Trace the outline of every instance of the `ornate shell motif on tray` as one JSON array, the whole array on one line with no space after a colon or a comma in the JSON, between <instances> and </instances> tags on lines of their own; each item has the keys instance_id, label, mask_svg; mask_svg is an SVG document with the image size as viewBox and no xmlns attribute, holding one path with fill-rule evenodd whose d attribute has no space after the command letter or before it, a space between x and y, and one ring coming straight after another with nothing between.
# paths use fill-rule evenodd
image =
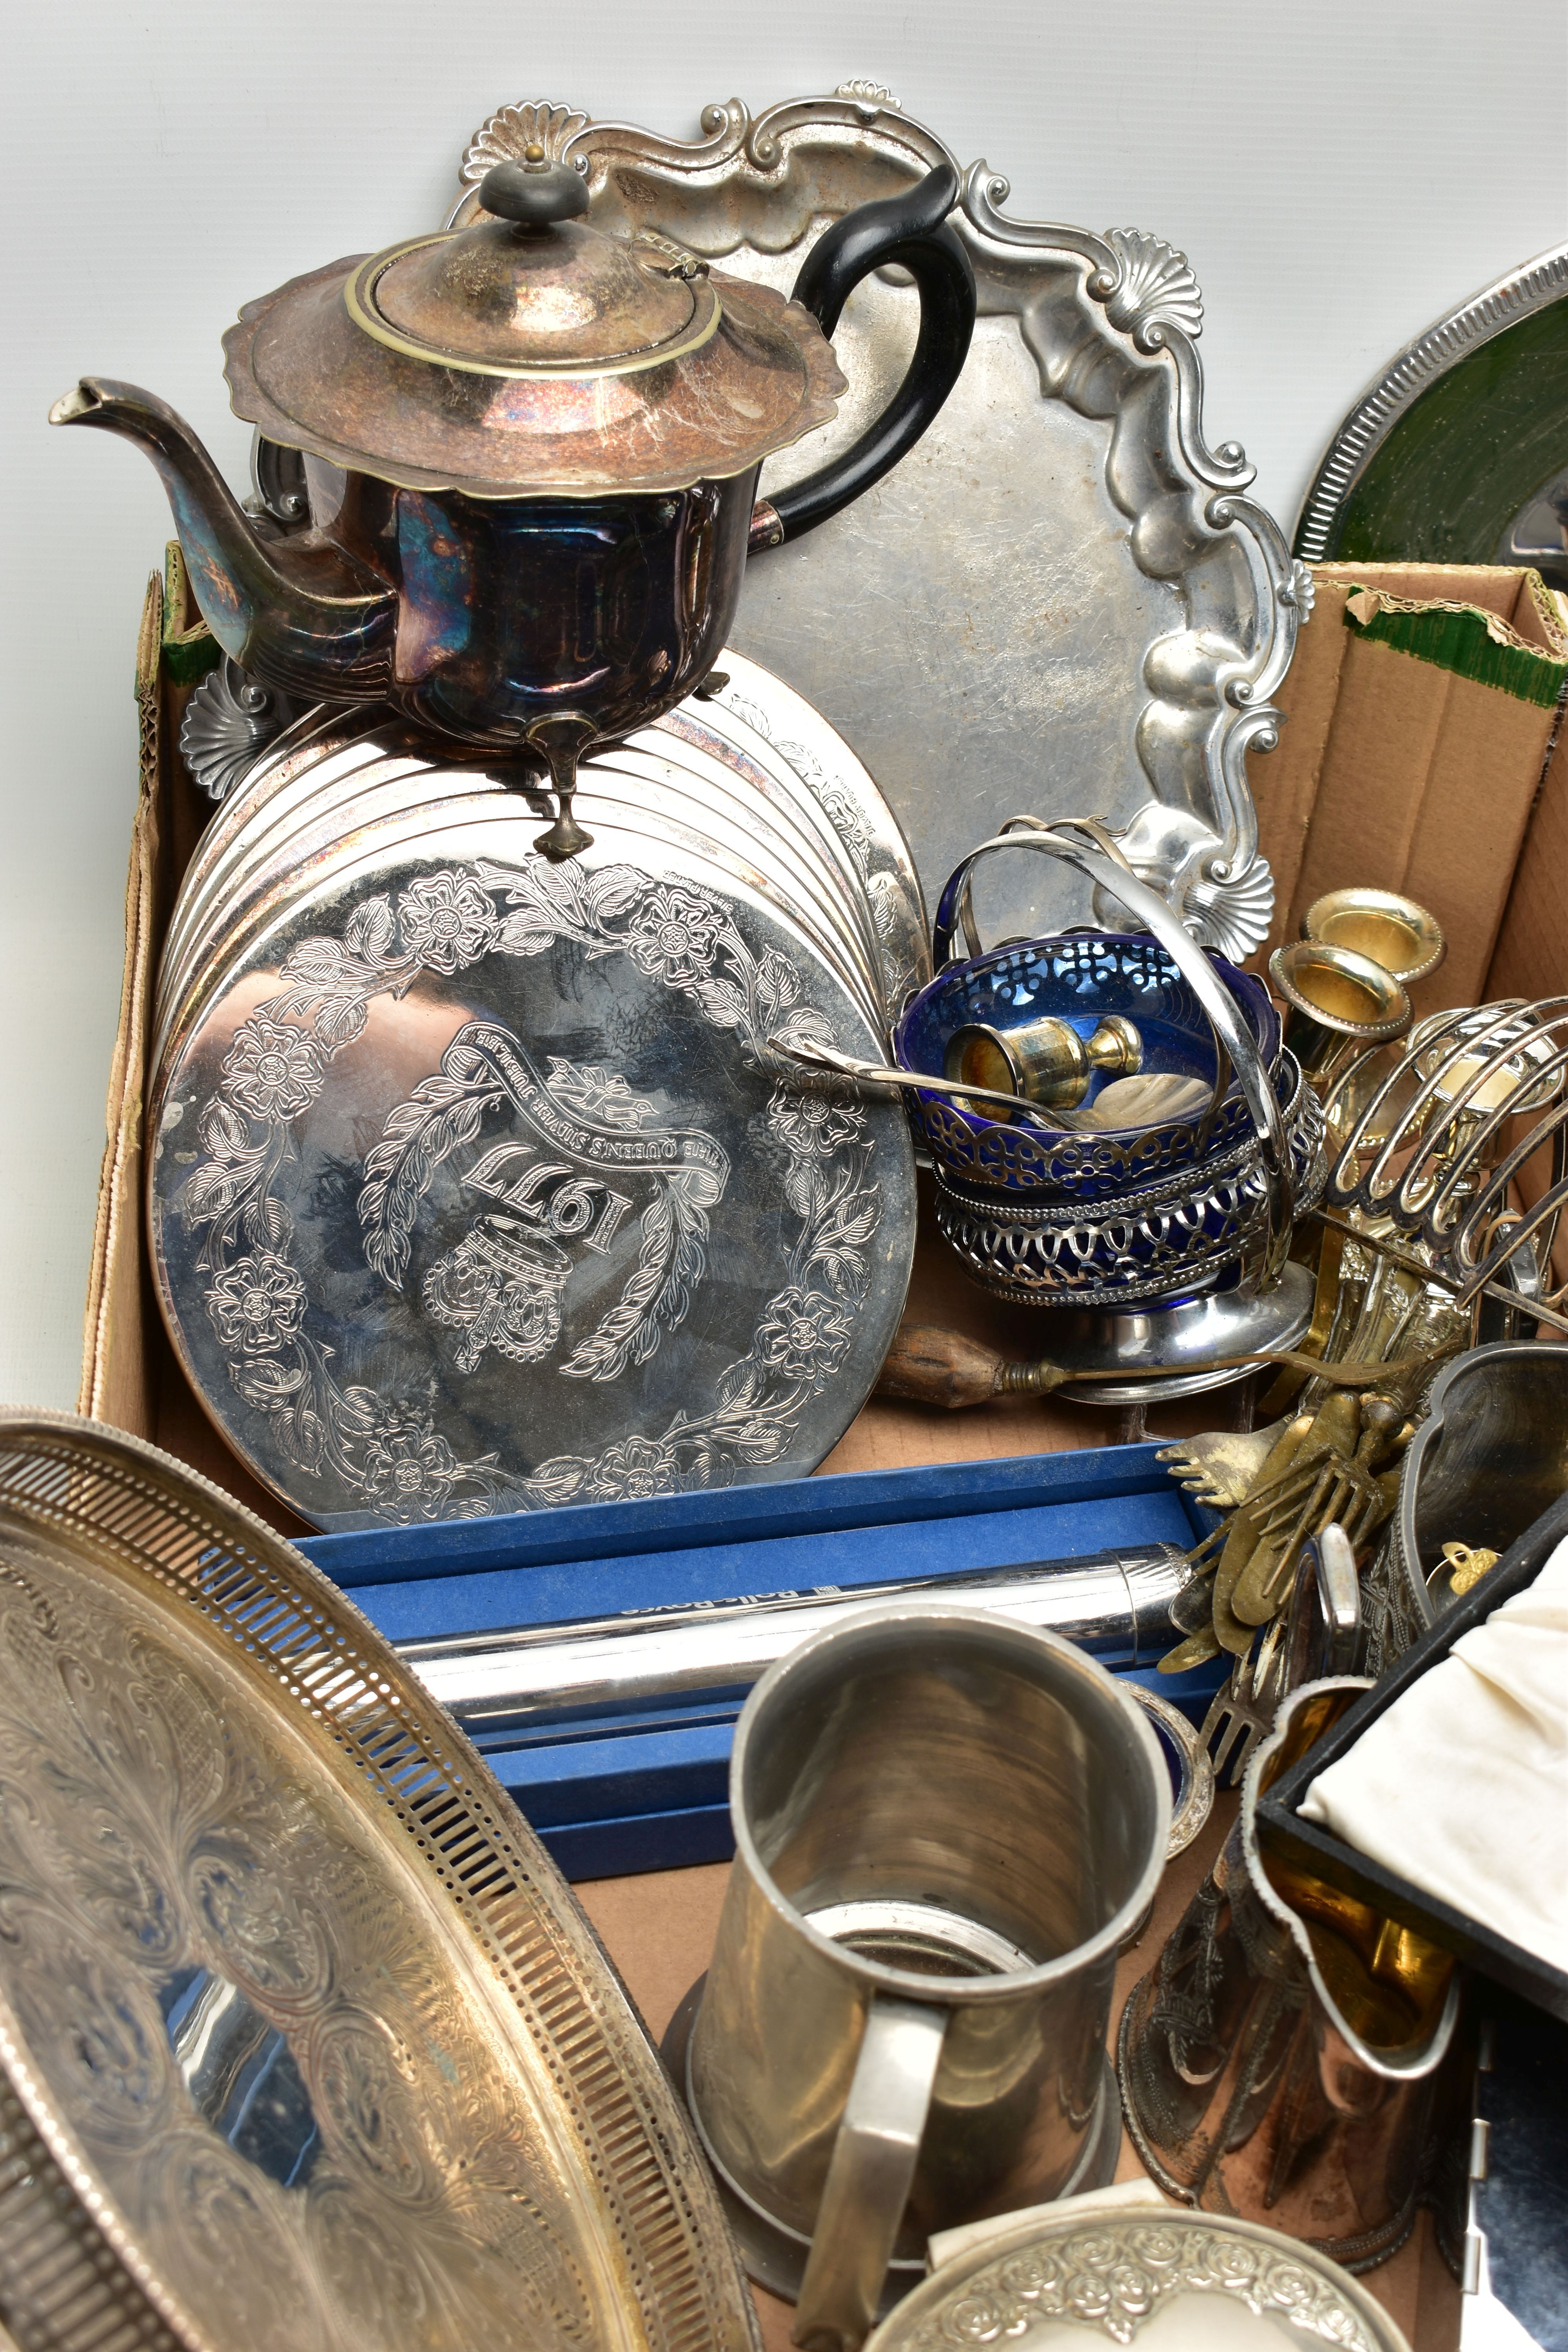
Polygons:
<instances>
[{"instance_id":1,"label":"ornate shell motif on tray","mask_svg":"<svg viewBox=\"0 0 1568 2352\"><path fill-rule=\"evenodd\" d=\"M965 852L1015 812L1107 816L1139 873L1165 893L1200 940L1239 960L1268 930L1274 886L1258 847L1244 756L1273 747L1279 715L1270 699L1287 670L1310 585L1270 517L1245 495L1253 472L1236 442L1209 448L1201 422L1201 296L1187 258L1154 236L1017 222L1005 211L1008 184L980 162L968 170L954 222L976 267L981 314L965 373L912 459L837 518L751 566L732 642L807 696L863 757L908 833L929 900ZM901 190L952 154L873 82L751 113L737 99L705 110L700 139L689 144L543 101L503 107L484 124L463 156L458 218L471 218L485 170L532 141L586 169L592 217L605 226L650 230L787 291L821 226L856 204ZM763 495L807 473L860 432L900 376L913 341L915 298L888 271L857 289L834 340L852 387L835 423L768 463ZM1086 919L1116 923L1119 911L1066 870L986 878L984 924L991 937L1031 935Z\"/></svg>"}]
</instances>

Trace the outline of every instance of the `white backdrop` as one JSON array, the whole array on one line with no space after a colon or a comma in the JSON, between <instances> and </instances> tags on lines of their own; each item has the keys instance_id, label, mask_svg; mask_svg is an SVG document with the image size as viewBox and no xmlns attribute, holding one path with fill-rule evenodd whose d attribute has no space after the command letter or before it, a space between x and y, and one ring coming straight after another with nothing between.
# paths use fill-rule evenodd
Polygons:
<instances>
[{"instance_id":1,"label":"white backdrop","mask_svg":"<svg viewBox=\"0 0 1568 2352\"><path fill-rule=\"evenodd\" d=\"M1161 0L996 0L963 9L928 0L796 0L769 10L708 0L566 0L553 8L405 0L12 0L6 21L5 470L4 766L0 780L0 1399L71 1403L121 950L121 891L136 775L132 660L142 593L168 533L163 499L146 460L109 436L48 432L46 410L85 371L146 383L187 415L241 486L249 435L226 411L217 337L242 302L308 267L427 227L442 215L469 134L501 102L547 97L691 138L703 105L738 94L754 110L860 75L880 81L967 161L982 155L1010 179L1018 216L1152 230L1186 250L1204 290L1207 438L1240 438L1259 468L1257 493L1289 530L1321 446L1366 379L1430 320L1508 268L1568 235L1563 135L1568 26L1565 1L1207 0L1200 9Z\"/></svg>"}]
</instances>

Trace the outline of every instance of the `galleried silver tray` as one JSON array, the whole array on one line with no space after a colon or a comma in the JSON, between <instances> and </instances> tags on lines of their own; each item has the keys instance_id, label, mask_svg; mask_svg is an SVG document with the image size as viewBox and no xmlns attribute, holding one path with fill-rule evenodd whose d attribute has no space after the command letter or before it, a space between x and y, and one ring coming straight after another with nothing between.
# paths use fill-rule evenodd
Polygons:
<instances>
[{"instance_id":1,"label":"galleried silver tray","mask_svg":"<svg viewBox=\"0 0 1568 2352\"><path fill-rule=\"evenodd\" d=\"M0 1864L6 1900L0 1958L0 2336L27 2352L757 2352L756 2325L710 2178L636 2015L553 1864L463 1737L351 1601L260 1521L168 1456L115 1430L61 1415L0 1414Z\"/></svg>"},{"instance_id":2,"label":"galleried silver tray","mask_svg":"<svg viewBox=\"0 0 1568 2352\"><path fill-rule=\"evenodd\" d=\"M1270 700L1288 667L1310 583L1268 513L1244 495L1254 473L1236 442L1208 447L1201 422L1200 293L1185 257L1152 235L1019 223L1004 213L1008 184L980 162L968 170L954 222L975 263L981 314L964 375L914 456L836 520L750 566L733 643L806 695L862 756L908 834L928 900L967 851L1016 811L1108 817L1138 872L1165 894L1200 940L1240 959L1265 937L1274 897L1245 772L1245 753L1272 748L1279 716ZM586 169L591 216L605 226L658 230L732 271L788 289L820 228L858 202L897 193L952 155L877 85L852 81L832 97L789 100L753 118L737 99L704 111L701 138L689 144L545 101L506 105L485 122L463 156L458 220L471 218L484 172L533 142ZM852 387L836 423L769 462L763 494L799 478L858 434L902 373L914 334L913 294L886 272L856 289L835 339ZM986 877L980 918L993 939L1119 916L1066 867Z\"/></svg>"}]
</instances>

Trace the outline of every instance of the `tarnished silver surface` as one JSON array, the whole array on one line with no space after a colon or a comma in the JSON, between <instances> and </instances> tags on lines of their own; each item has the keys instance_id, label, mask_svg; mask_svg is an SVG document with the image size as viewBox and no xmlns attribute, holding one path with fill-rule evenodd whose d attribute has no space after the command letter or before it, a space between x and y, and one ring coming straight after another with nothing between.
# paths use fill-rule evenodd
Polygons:
<instances>
[{"instance_id":1,"label":"tarnished silver surface","mask_svg":"<svg viewBox=\"0 0 1568 2352\"><path fill-rule=\"evenodd\" d=\"M1568 1487L1568 1385L1560 1342L1502 1343L1468 1350L1442 1368L1403 1466L1398 1504L1379 1557L1369 1572L1373 1598L1371 1634L1376 1649L1366 1669L1379 1674L1442 1615L1457 1596L1432 1584L1447 1540L1503 1551Z\"/></svg>"},{"instance_id":2,"label":"tarnished silver surface","mask_svg":"<svg viewBox=\"0 0 1568 2352\"><path fill-rule=\"evenodd\" d=\"M1272 2228L1184 2211L1089 2207L1054 2216L1035 2214L954 2255L905 2298L868 2340L866 2352L971 2352L975 2344L1005 2343L1024 2352L1080 2352L1097 2340L1133 2346L1146 2329L1163 2346L1207 2342L1230 2352L1279 2352L1326 2344L1339 2352L1410 2352L1403 2336L1379 2303L1335 2263Z\"/></svg>"},{"instance_id":3,"label":"tarnished silver surface","mask_svg":"<svg viewBox=\"0 0 1568 2352\"><path fill-rule=\"evenodd\" d=\"M188 977L193 960L207 950L228 906L273 844L289 826L308 824L322 807L346 804L365 786L395 772L390 762L418 756L405 731L384 707L315 707L286 731L224 803L201 836L181 882L160 955L157 992L158 1015Z\"/></svg>"},{"instance_id":4,"label":"tarnished silver surface","mask_svg":"<svg viewBox=\"0 0 1568 2352\"><path fill-rule=\"evenodd\" d=\"M467 1744L352 1603L274 1531L167 1455L119 1432L63 1415L0 1416L0 1859L7 1901L0 1958L0 2313L20 2351L247 2352L755 2352L755 2320L710 2182L635 2012L552 1861Z\"/></svg>"},{"instance_id":5,"label":"tarnished silver surface","mask_svg":"<svg viewBox=\"0 0 1568 2352\"><path fill-rule=\"evenodd\" d=\"M1067 1381L1056 1392L1068 1401L1105 1405L1156 1402L1222 1388L1248 1377L1246 1364L1210 1369L1213 1358L1245 1356L1250 1350L1294 1347L1310 1326L1313 1284L1308 1270L1289 1263L1278 1285L1261 1293L1246 1285L1190 1298L1174 1307L1155 1306L1113 1310L1064 1307L1053 1313L1050 1352L1055 1362L1079 1373L1117 1371L1119 1380Z\"/></svg>"},{"instance_id":6,"label":"tarnished silver surface","mask_svg":"<svg viewBox=\"0 0 1568 2352\"><path fill-rule=\"evenodd\" d=\"M318 735L315 751L279 746L279 788L269 793L260 776L245 822L186 876L162 967L165 999L188 978L188 946L209 958L246 909L347 834L372 822L480 790L508 791L529 780L502 761L452 766L427 739L422 742L388 711L347 743L337 726ZM695 828L696 846L721 845L755 865L771 864L784 904L818 928L832 954L850 953L854 978L873 1005L882 994L879 948L863 885L842 854L835 864L824 840L759 764L705 724L703 715L684 713L679 737L648 729L584 768L584 787L597 800L619 799L635 824L657 806ZM826 840L841 852L837 835L825 826Z\"/></svg>"},{"instance_id":7,"label":"tarnished silver surface","mask_svg":"<svg viewBox=\"0 0 1568 2352\"><path fill-rule=\"evenodd\" d=\"M182 720L179 739L181 756L193 781L213 802L220 803L294 716L294 705L278 690L250 677L226 655L194 690Z\"/></svg>"},{"instance_id":8,"label":"tarnished silver surface","mask_svg":"<svg viewBox=\"0 0 1568 2352\"><path fill-rule=\"evenodd\" d=\"M1366 2271L1395 2252L1415 2226L1443 2067L1453 2045L1459 2010L1459 1975L1449 1954L1258 1847L1258 1799L1369 1685L1363 1678L1340 1678L1303 1685L1285 1701L1276 1727L1247 1764L1240 1813L1213 1869L1124 2007L1118 2040L1118 2072L1127 2125L1146 2167L1167 2193L1217 2216L1271 2221L1300 2241L1303 2264L1313 2251L1351 2271ZM1298 2330L1313 2305L1303 2294L1291 2315Z\"/></svg>"},{"instance_id":9,"label":"tarnished silver surface","mask_svg":"<svg viewBox=\"0 0 1568 2352\"><path fill-rule=\"evenodd\" d=\"M1158 1312L1176 1295L1199 1291L1243 1267L1265 1213L1265 1181L1255 1164L1245 1163L1171 1181L1163 1201L1129 1197L1106 1202L1098 1217L1045 1209L1017 1209L1001 1194L986 1198L959 1190L936 1175L936 1229L982 1288L1016 1305L1095 1315L1109 1328L1147 1307L1150 1336L1163 1327ZM1297 1157L1304 1206L1311 1206L1322 1171L1316 1136L1305 1128ZM1298 1328L1298 1293L1290 1305L1262 1309L1271 1348L1286 1345L1278 1329ZM1051 1333L1051 1354L1059 1362L1078 1362L1062 1352ZM1304 1106L1318 1106L1310 1087L1301 1087ZM1238 1338L1224 1346L1230 1356L1245 1344ZM1244 1379L1242 1369L1229 1369L1226 1379ZM1114 1402L1114 1390L1100 1389L1106 1402ZM1248 1301L1256 1304L1257 1289L1248 1281ZM1104 1365L1124 1362L1118 1349Z\"/></svg>"},{"instance_id":10,"label":"tarnished silver surface","mask_svg":"<svg viewBox=\"0 0 1568 2352\"><path fill-rule=\"evenodd\" d=\"M941 1167L936 1171L935 1218L938 1229L973 1276L985 1288L1015 1303L1066 1311L1080 1306L1113 1317L1211 1288L1240 1266L1252 1287L1267 1223L1268 1183L1255 1155L1242 1148L1215 1163L1170 1178L1149 1192L1088 1205L1024 1204L1016 1196L953 1184ZM1316 1204L1323 1181L1322 1117L1314 1093L1302 1082L1292 1102L1288 1133L1299 1202L1304 1211Z\"/></svg>"},{"instance_id":11,"label":"tarnished silver surface","mask_svg":"<svg viewBox=\"0 0 1568 2352\"><path fill-rule=\"evenodd\" d=\"M769 1035L873 1045L871 1020L814 938L726 865L595 810L594 849L566 866L539 858L527 802L492 791L416 820L408 838L370 828L323 854L174 1008L149 1112L153 1254L163 1306L191 1381L235 1449L301 1514L325 1528L405 1522L783 1476L813 1468L846 1428L879 1369L904 1299L915 1227L912 1150L897 1107L854 1101L772 1058Z\"/></svg>"},{"instance_id":12,"label":"tarnished silver surface","mask_svg":"<svg viewBox=\"0 0 1568 2352\"><path fill-rule=\"evenodd\" d=\"M977 163L953 219L976 269L981 313L965 371L912 463L747 579L733 641L797 686L860 751L906 830L929 898L966 849L1019 807L1109 816L1139 873L1164 893L1202 941L1240 957L1266 935L1273 894L1245 774L1245 751L1271 748L1279 717L1270 699L1287 670L1308 586L1271 518L1244 495L1253 473L1235 442L1208 448L1201 422L1200 293L1185 257L1152 236L1017 223L1003 213L1008 184ZM664 233L736 273L786 289L824 223L863 200L902 191L951 155L942 141L868 85L750 113L738 100L705 111L702 138L689 144L561 106L519 103L491 116L466 152L456 222L471 219L484 171L531 140L585 170L596 225ZM909 288L878 278L857 289L834 340L852 387L835 423L768 463L763 496L800 478L861 432L899 380L912 344L916 302ZM1121 919L1079 875L1027 870L986 879L985 916L993 936L1034 936L1076 920Z\"/></svg>"},{"instance_id":13,"label":"tarnished silver surface","mask_svg":"<svg viewBox=\"0 0 1568 2352\"><path fill-rule=\"evenodd\" d=\"M642 756L669 762L694 786L717 759L731 770L721 785L764 829L784 829L794 852L839 887L842 921L863 950L889 1017L931 971L924 905L908 847L875 782L841 738L800 697L761 667L726 652L728 674L718 694L690 700L604 759L606 778ZM318 709L297 720L209 824L186 871L166 939L159 976L159 1024L190 978L192 956L211 951L218 927L257 895L268 859L292 871L294 839L330 842L373 791L394 802L396 779L431 774L430 751L388 713ZM584 765L584 790L595 790L601 771L592 761Z\"/></svg>"},{"instance_id":14,"label":"tarnished silver surface","mask_svg":"<svg viewBox=\"0 0 1568 2352\"><path fill-rule=\"evenodd\" d=\"M214 981L253 948L328 873L400 848L416 856L421 841L439 829L451 836L519 814L531 804L481 768L446 770L431 760L425 776L394 779L385 789L393 805L384 807L379 784L342 813L328 810L310 835L289 836L245 890L236 892L235 906L160 1011L157 1056L180 1049L193 1022L204 1013ZM869 1028L879 1034L882 1015L876 980L847 940L804 907L796 885L767 865L754 835L747 836L742 856L715 838L726 831L711 807L687 810L685 819L654 809L647 788L633 797L603 790L618 780L605 774L583 804L616 831L624 851L653 858L657 871L672 870L722 894L733 885L779 910L779 918L824 961Z\"/></svg>"},{"instance_id":15,"label":"tarnished silver surface","mask_svg":"<svg viewBox=\"0 0 1568 2352\"><path fill-rule=\"evenodd\" d=\"M956 1169L938 1152L937 1216L944 1236L984 1286L1023 1303L1049 1307L1079 1305L1113 1315L1129 1307L1158 1307L1239 1273L1247 1289L1265 1296L1281 1282L1296 1207L1313 1206L1323 1184L1322 1111L1289 1057L1268 1058L1244 1013L1240 992L1255 985L1210 961L1159 895L1106 856L1096 824L1053 831L1023 818L968 855L944 886L936 918L932 952L944 968L931 988L908 1010L898 1033L898 1051L907 1062L921 1007L962 986L966 974L1006 969L995 957L970 966L944 966L972 871L993 850L1022 849L1069 863L1120 899L1178 966L1213 1034L1213 1052L1225 1055L1211 1083L1218 1097L1226 1068L1233 1070L1256 1135L1202 1158L1195 1148L1211 1121L1205 1113L1188 1169L1089 1202L1022 1185L1010 1192ZM1074 1006L1080 1017L1139 1009L1103 992L1121 976L1110 970L1089 976ZM930 1137L939 1119L963 1129L988 1127L938 1101L924 1120ZM927 1034L921 1054L931 1060L936 1040ZM1149 1018L1142 1014L1141 1036L1152 1034ZM1130 939L1121 952L1131 956L1141 942Z\"/></svg>"},{"instance_id":16,"label":"tarnished silver surface","mask_svg":"<svg viewBox=\"0 0 1568 2352\"><path fill-rule=\"evenodd\" d=\"M1506 1303L1502 1329L1479 1331L1482 1338L1512 1338L1521 1320L1531 1319L1568 1333L1568 1284L1551 1288L1550 1266L1561 1216L1568 1202L1568 995L1510 1000L1430 1014L1402 1041L1399 1052L1358 1059L1341 1074L1324 1101L1342 1147L1330 1170L1325 1199L1356 1222L1398 1236L1408 1251L1465 1285L1452 1302L1457 1317L1493 1299ZM1513 1186L1525 1169L1550 1152L1550 1180L1525 1212L1515 1209ZM1365 1352L1360 1327L1344 1348L1331 1332L1331 1352Z\"/></svg>"},{"instance_id":17,"label":"tarnished silver surface","mask_svg":"<svg viewBox=\"0 0 1568 2352\"><path fill-rule=\"evenodd\" d=\"M1161 1447L1155 1457L1184 1489L1205 1507L1222 1513L1237 1508L1263 1468L1287 1423L1282 1418L1255 1429L1206 1432Z\"/></svg>"},{"instance_id":18,"label":"tarnished silver surface","mask_svg":"<svg viewBox=\"0 0 1568 2352\"><path fill-rule=\"evenodd\" d=\"M796 1644L866 1605L923 1591L1049 1628L1096 1656L1132 1665L1152 1664L1180 1635L1170 1608L1195 1575L1184 1555L1163 1544L1094 1558L773 1596L766 1599L623 1613L602 1619L403 1643L399 1653L448 1712L467 1727L560 1720L597 1711L644 1708L702 1691L744 1689Z\"/></svg>"},{"instance_id":19,"label":"tarnished silver surface","mask_svg":"<svg viewBox=\"0 0 1568 2352\"><path fill-rule=\"evenodd\" d=\"M1167 1863L1187 1849L1205 1826L1212 1811L1215 1791L1214 1769L1196 1729L1187 1714L1144 1685L1130 1678L1121 1686L1149 1717L1167 1746L1174 1769L1175 1785L1173 1801L1173 1815L1166 1850Z\"/></svg>"},{"instance_id":20,"label":"tarnished silver surface","mask_svg":"<svg viewBox=\"0 0 1568 2352\"><path fill-rule=\"evenodd\" d=\"M881 952L889 1014L895 1017L906 994L931 977L930 931L921 883L912 851L889 799L854 749L808 698L768 668L726 646L717 667L724 684L711 680L694 708L742 753L757 758L756 737L762 737L795 783L797 803L804 797L819 809L842 843L854 872L865 889ZM659 724L674 730L680 711Z\"/></svg>"}]
</instances>

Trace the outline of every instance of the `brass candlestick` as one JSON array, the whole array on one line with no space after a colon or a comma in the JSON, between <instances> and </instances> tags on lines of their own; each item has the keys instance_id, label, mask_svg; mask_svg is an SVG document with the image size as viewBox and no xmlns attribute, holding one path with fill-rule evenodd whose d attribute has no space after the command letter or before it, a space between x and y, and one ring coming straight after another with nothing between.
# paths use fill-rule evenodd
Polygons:
<instances>
[{"instance_id":1,"label":"brass candlestick","mask_svg":"<svg viewBox=\"0 0 1568 2352\"><path fill-rule=\"evenodd\" d=\"M1312 903L1302 920L1302 939L1345 950L1376 963L1407 989L1436 971L1447 954L1447 940L1435 917L1415 902L1394 892L1356 886L1325 894Z\"/></svg>"},{"instance_id":2,"label":"brass candlestick","mask_svg":"<svg viewBox=\"0 0 1568 2352\"><path fill-rule=\"evenodd\" d=\"M1111 1076L1131 1076L1142 1070L1142 1043L1135 1025L1121 1014L1104 1016L1086 1040L1065 1020L1049 1015L1005 1031L983 1024L967 1024L953 1031L945 1049L943 1075L950 1081L1019 1096L1048 1108L1073 1108L1082 1102L1097 1069Z\"/></svg>"},{"instance_id":3,"label":"brass candlestick","mask_svg":"<svg viewBox=\"0 0 1568 2352\"><path fill-rule=\"evenodd\" d=\"M1413 1017L1409 998L1400 982L1380 964L1351 950L1315 940L1306 940L1278 948L1268 961L1271 982L1286 1002L1285 1044L1300 1061L1307 1077L1321 1092L1361 1051L1404 1035Z\"/></svg>"}]
</instances>

